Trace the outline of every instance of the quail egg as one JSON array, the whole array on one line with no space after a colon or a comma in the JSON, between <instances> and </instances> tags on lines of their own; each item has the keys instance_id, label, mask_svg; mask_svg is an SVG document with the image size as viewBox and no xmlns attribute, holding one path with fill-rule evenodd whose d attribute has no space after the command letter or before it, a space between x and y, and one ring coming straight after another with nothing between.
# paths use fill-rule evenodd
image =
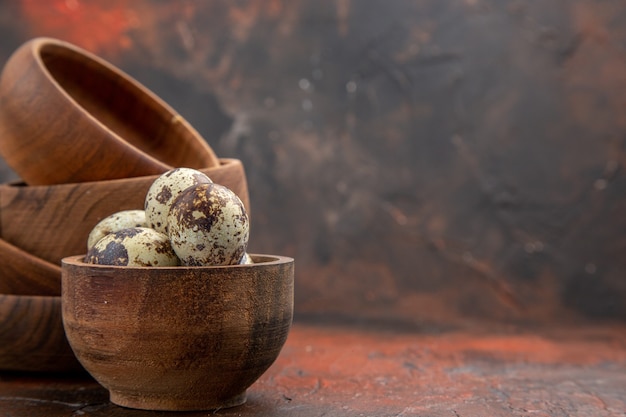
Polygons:
<instances>
[{"instance_id":1,"label":"quail egg","mask_svg":"<svg viewBox=\"0 0 626 417\"><path fill-rule=\"evenodd\" d=\"M167 219L168 225L168 233L173 249L180 259L183 265L227 265L238 264L246 251L249 235L249 220L244 205L234 192L227 188L218 184L211 183L197 185L189 188L182 192L173 202Z\"/></svg>"},{"instance_id":2,"label":"quail egg","mask_svg":"<svg viewBox=\"0 0 626 417\"><path fill-rule=\"evenodd\" d=\"M98 222L91 231L88 237L87 250L91 248L101 239L108 234L113 233L122 229L133 227L146 227L146 218L144 210L124 210L116 213L112 214Z\"/></svg>"},{"instance_id":3,"label":"quail egg","mask_svg":"<svg viewBox=\"0 0 626 417\"><path fill-rule=\"evenodd\" d=\"M107 235L98 241L87 253L85 262L93 264L146 267L147 266L175 266L181 263L172 248L168 237L150 228L140 227L133 227L120 230Z\"/></svg>"},{"instance_id":4,"label":"quail egg","mask_svg":"<svg viewBox=\"0 0 626 417\"><path fill-rule=\"evenodd\" d=\"M180 193L191 186L208 183L212 183L211 179L203 173L194 169L181 167L173 169L159 176L152 184L147 193L145 200L144 207L146 215L147 226L152 228L161 233L167 233L167 216L169 212L171 204Z\"/></svg>"}]
</instances>

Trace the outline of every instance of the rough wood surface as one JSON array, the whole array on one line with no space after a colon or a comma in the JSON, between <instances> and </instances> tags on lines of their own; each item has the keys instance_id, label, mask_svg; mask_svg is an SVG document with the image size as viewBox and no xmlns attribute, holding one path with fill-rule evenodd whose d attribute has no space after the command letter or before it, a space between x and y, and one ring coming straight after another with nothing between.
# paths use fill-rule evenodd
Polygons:
<instances>
[{"instance_id":1,"label":"rough wood surface","mask_svg":"<svg viewBox=\"0 0 626 417\"><path fill-rule=\"evenodd\" d=\"M496 330L452 330L419 334L295 325L278 360L259 381L250 388L247 403L239 407L218 411L217 415L229 416L320 417L400 417L417 416L440 417L529 416L554 417L622 417L626 408L626 329L622 326L541 330L532 332L512 328ZM89 379L74 377L0 373L0 415L4 417L143 417L154 416L155 412L146 412L122 408L109 403L105 390ZM184 416L208 416L212 412L184 413ZM156 413L160 416L180 416L176 413Z\"/></svg>"}]
</instances>

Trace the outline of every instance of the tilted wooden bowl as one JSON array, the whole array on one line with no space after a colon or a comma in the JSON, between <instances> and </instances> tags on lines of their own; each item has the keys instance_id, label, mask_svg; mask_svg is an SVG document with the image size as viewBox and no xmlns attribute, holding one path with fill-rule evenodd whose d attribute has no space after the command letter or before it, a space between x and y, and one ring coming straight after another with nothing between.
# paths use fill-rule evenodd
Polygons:
<instances>
[{"instance_id":1,"label":"tilted wooden bowl","mask_svg":"<svg viewBox=\"0 0 626 417\"><path fill-rule=\"evenodd\" d=\"M63 275L62 311L66 335L77 357L87 371L109 391L111 402L126 407L155 410L206 410L234 406L244 402L247 388L264 373L277 357L287 337L292 321L293 305L294 259L270 255L251 255L255 263L248 265L205 267L126 267L85 264L82 255L65 258L62 265Z\"/></svg>"},{"instance_id":2,"label":"tilted wooden bowl","mask_svg":"<svg viewBox=\"0 0 626 417\"><path fill-rule=\"evenodd\" d=\"M60 282L61 270L60 265L55 264L45 261L18 248L2 239L0 239L0 294L25 295L53 295L60 296Z\"/></svg>"},{"instance_id":3,"label":"tilted wooden bowl","mask_svg":"<svg viewBox=\"0 0 626 417\"><path fill-rule=\"evenodd\" d=\"M4 293L21 294L34 294L47 295L61 295L61 277L59 268L61 261L64 257L86 252L88 235L94 226L103 218L118 211L130 209L143 209L145 196L150 186L158 175L113 180L44 186L30 186L15 184L0 184L0 260L11 261L0 265L0 288ZM202 169L213 181L229 188L240 198L249 211L249 198L245 171L242 162L236 159L221 159L219 166Z\"/></svg>"},{"instance_id":4,"label":"tilted wooden bowl","mask_svg":"<svg viewBox=\"0 0 626 417\"><path fill-rule=\"evenodd\" d=\"M60 297L30 296L21 296L0 294L0 370L24 371L75 372L84 371L67 342L63 328Z\"/></svg>"},{"instance_id":5,"label":"tilted wooden bowl","mask_svg":"<svg viewBox=\"0 0 626 417\"><path fill-rule=\"evenodd\" d=\"M205 168L219 165L216 155L203 138L177 113L148 89L106 61L69 43L49 38L36 38L22 45L7 61L0 77L0 152L9 166L29 185L43 185L95 181L159 174L175 167Z\"/></svg>"}]
</instances>

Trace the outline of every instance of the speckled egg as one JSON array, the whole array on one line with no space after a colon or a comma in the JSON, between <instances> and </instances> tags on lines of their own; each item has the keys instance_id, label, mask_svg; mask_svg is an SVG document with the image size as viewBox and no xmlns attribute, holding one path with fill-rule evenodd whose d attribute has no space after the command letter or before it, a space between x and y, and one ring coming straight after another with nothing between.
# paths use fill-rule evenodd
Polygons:
<instances>
[{"instance_id":1,"label":"speckled egg","mask_svg":"<svg viewBox=\"0 0 626 417\"><path fill-rule=\"evenodd\" d=\"M189 187L201 184L212 183L212 181L208 176L201 172L190 168L175 168L163 174L155 180L149 189L146 196L144 206L148 226L162 233L167 233L167 217L172 203L177 196L183 191Z\"/></svg>"},{"instance_id":2,"label":"speckled egg","mask_svg":"<svg viewBox=\"0 0 626 417\"><path fill-rule=\"evenodd\" d=\"M88 252L85 259L87 263L106 265L151 267L164 266L175 266L181 263L172 248L168 236L149 228L141 227L123 229L108 235L99 240Z\"/></svg>"},{"instance_id":3,"label":"speckled egg","mask_svg":"<svg viewBox=\"0 0 626 417\"><path fill-rule=\"evenodd\" d=\"M91 248L101 239L107 235L126 228L137 227L147 227L146 218L144 210L123 210L106 217L96 224L89 234L87 244L87 251Z\"/></svg>"},{"instance_id":4,"label":"speckled egg","mask_svg":"<svg viewBox=\"0 0 626 417\"><path fill-rule=\"evenodd\" d=\"M229 265L238 264L246 251L249 235L249 219L243 204L236 194L226 187L216 184L201 184L187 189L174 200L167 219L169 226L168 232L173 249L180 259L183 265Z\"/></svg>"}]
</instances>

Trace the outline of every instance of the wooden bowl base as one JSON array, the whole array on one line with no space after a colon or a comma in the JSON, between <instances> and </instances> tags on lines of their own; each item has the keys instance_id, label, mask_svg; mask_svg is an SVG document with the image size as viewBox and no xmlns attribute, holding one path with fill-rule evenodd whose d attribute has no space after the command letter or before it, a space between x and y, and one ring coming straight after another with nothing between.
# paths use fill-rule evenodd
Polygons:
<instances>
[{"instance_id":1,"label":"wooden bowl base","mask_svg":"<svg viewBox=\"0 0 626 417\"><path fill-rule=\"evenodd\" d=\"M189 398L185 398L178 393L171 396L167 396L162 393L158 393L153 396L143 393L141 394L110 390L110 401L114 404L127 408L157 411L203 411L229 408L241 405L245 403L247 398L247 391L227 399L218 399L214 398L193 396Z\"/></svg>"}]
</instances>

